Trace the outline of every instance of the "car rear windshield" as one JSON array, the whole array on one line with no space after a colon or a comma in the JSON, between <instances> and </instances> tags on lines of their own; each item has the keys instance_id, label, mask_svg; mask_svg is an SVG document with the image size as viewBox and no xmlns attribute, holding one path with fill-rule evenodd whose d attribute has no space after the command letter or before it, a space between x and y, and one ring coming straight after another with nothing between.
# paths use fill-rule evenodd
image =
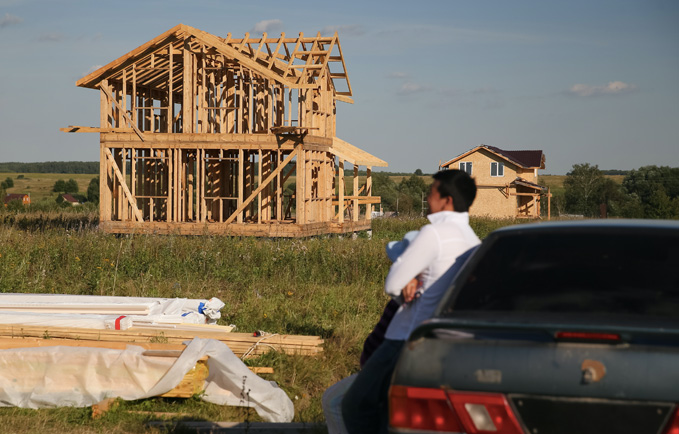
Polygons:
<instances>
[{"instance_id":1,"label":"car rear windshield","mask_svg":"<svg viewBox=\"0 0 679 434\"><path fill-rule=\"evenodd\" d=\"M488 311L499 312L604 314L641 316L677 317L679 310L679 236L673 232L637 234L618 232L614 233L550 233L520 234L498 238L475 265L460 276L463 281L457 283L458 293L443 312L449 314L458 311Z\"/></svg>"}]
</instances>

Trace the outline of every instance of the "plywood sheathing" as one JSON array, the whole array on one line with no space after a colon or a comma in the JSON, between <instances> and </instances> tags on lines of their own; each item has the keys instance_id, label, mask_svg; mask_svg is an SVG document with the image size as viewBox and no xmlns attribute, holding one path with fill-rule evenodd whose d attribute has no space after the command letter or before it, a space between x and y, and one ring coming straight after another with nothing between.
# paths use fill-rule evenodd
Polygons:
<instances>
[{"instance_id":1,"label":"plywood sheathing","mask_svg":"<svg viewBox=\"0 0 679 434\"><path fill-rule=\"evenodd\" d=\"M550 205L551 195L546 187L539 186L537 170L545 168L545 158L542 151L506 151L490 146L480 145L440 165L441 168L458 169L461 162L472 163L472 176L475 180L478 188L477 196L470 210L471 215L499 218L540 218L540 203L547 199L548 220L551 212ZM504 167L504 176L491 176L491 167L492 163L502 163ZM532 158L528 163L512 157L515 153L521 157L522 153L534 154L541 158Z\"/></svg>"}]
</instances>

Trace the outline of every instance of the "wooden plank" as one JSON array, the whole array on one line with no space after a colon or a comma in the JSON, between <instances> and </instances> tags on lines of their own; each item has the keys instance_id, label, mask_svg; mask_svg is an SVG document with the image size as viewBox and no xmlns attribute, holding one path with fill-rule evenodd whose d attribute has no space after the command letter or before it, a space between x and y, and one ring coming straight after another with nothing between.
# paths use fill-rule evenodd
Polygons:
<instances>
[{"instance_id":1,"label":"wooden plank","mask_svg":"<svg viewBox=\"0 0 679 434\"><path fill-rule=\"evenodd\" d=\"M236 49L232 46L223 42L220 38L200 30L186 26L186 32L192 35L197 39L202 41L209 45L222 54L238 60L240 64L262 76L280 82L282 82L291 87L295 87L295 83L289 81L285 77L275 73L249 56Z\"/></svg>"},{"instance_id":2,"label":"wooden plank","mask_svg":"<svg viewBox=\"0 0 679 434\"><path fill-rule=\"evenodd\" d=\"M139 130L127 113L123 111L118 102L112 96L108 87L104 85L100 85L100 88L108 97L119 110L121 110L123 116L128 123L133 129L139 138L143 141L145 140L143 133Z\"/></svg>"},{"instance_id":3,"label":"wooden plank","mask_svg":"<svg viewBox=\"0 0 679 434\"><path fill-rule=\"evenodd\" d=\"M190 42L188 38L184 41L183 64L183 78L182 89L183 93L182 110L182 134L194 133L193 124L194 109L193 96L195 89L193 75L193 55L190 48Z\"/></svg>"},{"instance_id":4,"label":"wooden plank","mask_svg":"<svg viewBox=\"0 0 679 434\"><path fill-rule=\"evenodd\" d=\"M359 182L358 169L358 165L354 164L353 169L353 194L354 196L352 212L352 221L357 221L359 217L359 202L358 195L360 194L358 188Z\"/></svg>"},{"instance_id":5,"label":"wooden plank","mask_svg":"<svg viewBox=\"0 0 679 434\"><path fill-rule=\"evenodd\" d=\"M342 158L339 158L338 179L339 177L338 194L339 201L338 206L338 219L340 223L344 223L344 214L345 206L344 208L345 196L345 184L344 161Z\"/></svg>"},{"instance_id":6,"label":"wooden plank","mask_svg":"<svg viewBox=\"0 0 679 434\"><path fill-rule=\"evenodd\" d=\"M117 178L123 189L124 194L126 197L134 215L138 222L143 220L142 214L138 208L137 209L136 201L128 188L126 183L120 171L115 163L114 157L111 153L110 149L106 148L105 147L104 152L106 158L110 163L114 172L114 173Z\"/></svg>"},{"instance_id":7,"label":"wooden plank","mask_svg":"<svg viewBox=\"0 0 679 434\"><path fill-rule=\"evenodd\" d=\"M259 185L257 189L251 193L249 197L242 202L238 207L235 212L231 214L224 224L230 224L245 208L261 191L267 185L272 181L275 177L298 153L298 147L294 151L289 154L279 167L278 167ZM243 196L239 196L239 198Z\"/></svg>"},{"instance_id":8,"label":"wooden plank","mask_svg":"<svg viewBox=\"0 0 679 434\"><path fill-rule=\"evenodd\" d=\"M366 170L366 182L365 186L366 194L369 198L372 197L372 169L369 165ZM369 220L372 218L373 207L372 202L368 202L366 209L366 219Z\"/></svg>"},{"instance_id":9,"label":"wooden plank","mask_svg":"<svg viewBox=\"0 0 679 434\"><path fill-rule=\"evenodd\" d=\"M186 26L180 24L131 51L117 59L91 73L77 81L76 85L80 87L93 87L101 76L105 75L109 72L123 65L133 58L156 46L166 39L179 32Z\"/></svg>"},{"instance_id":10,"label":"wooden plank","mask_svg":"<svg viewBox=\"0 0 679 434\"><path fill-rule=\"evenodd\" d=\"M170 43L168 51L168 106L169 106L167 118L167 133L173 133L174 115L174 109L173 94L174 90L173 86L174 82L173 67L173 47ZM168 215L170 214L168 211Z\"/></svg>"},{"instance_id":11,"label":"wooden plank","mask_svg":"<svg viewBox=\"0 0 679 434\"><path fill-rule=\"evenodd\" d=\"M237 209L243 208L244 196L244 153L243 149L238 149L238 192ZM242 224L243 222L243 218L242 213L239 212L237 215L237 223Z\"/></svg>"},{"instance_id":12,"label":"wooden plank","mask_svg":"<svg viewBox=\"0 0 679 434\"><path fill-rule=\"evenodd\" d=\"M60 128L60 131L72 133L96 133L107 132L126 133L130 133L135 131L131 128L124 128L112 127L108 128L96 127L74 126L69 126L65 128Z\"/></svg>"}]
</instances>

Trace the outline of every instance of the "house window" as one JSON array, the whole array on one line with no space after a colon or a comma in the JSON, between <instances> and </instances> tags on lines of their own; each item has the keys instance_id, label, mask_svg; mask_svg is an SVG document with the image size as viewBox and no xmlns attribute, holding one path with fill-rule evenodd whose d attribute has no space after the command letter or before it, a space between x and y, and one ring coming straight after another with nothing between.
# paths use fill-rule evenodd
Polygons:
<instances>
[{"instance_id":1,"label":"house window","mask_svg":"<svg viewBox=\"0 0 679 434\"><path fill-rule=\"evenodd\" d=\"M464 171L471 176L472 174L472 162L460 162L459 165L459 170Z\"/></svg>"},{"instance_id":2,"label":"house window","mask_svg":"<svg viewBox=\"0 0 679 434\"><path fill-rule=\"evenodd\" d=\"M503 177L504 175L504 163L500 162L491 162L491 176L494 177Z\"/></svg>"}]
</instances>

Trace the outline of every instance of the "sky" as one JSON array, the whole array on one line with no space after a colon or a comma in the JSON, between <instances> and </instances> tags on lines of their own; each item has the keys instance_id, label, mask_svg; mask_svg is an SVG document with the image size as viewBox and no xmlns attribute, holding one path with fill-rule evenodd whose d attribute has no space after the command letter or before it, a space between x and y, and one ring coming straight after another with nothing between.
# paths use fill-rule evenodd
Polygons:
<instances>
[{"instance_id":1,"label":"sky","mask_svg":"<svg viewBox=\"0 0 679 434\"><path fill-rule=\"evenodd\" d=\"M337 136L388 162L388 171L433 173L439 164L482 144L508 150L541 149L547 158L544 174L566 174L574 164L589 163L603 169L634 169L648 164L679 167L679 0L585 0L557 1L529 0L311 1L141 0L0 0L0 162L98 161L99 139L96 133L67 134L58 130L69 125L99 126L99 96L96 90L75 87L77 79L112 61L180 23L220 36L285 32L288 36L338 33L353 91L354 104L337 102Z\"/></svg>"}]
</instances>

